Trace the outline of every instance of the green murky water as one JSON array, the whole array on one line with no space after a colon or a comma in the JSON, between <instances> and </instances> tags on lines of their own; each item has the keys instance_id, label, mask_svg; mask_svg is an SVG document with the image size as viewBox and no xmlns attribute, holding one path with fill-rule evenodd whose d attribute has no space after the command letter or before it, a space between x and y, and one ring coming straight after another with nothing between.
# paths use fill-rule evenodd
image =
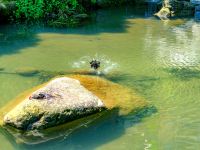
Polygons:
<instances>
[{"instance_id":1,"label":"green murky water","mask_svg":"<svg viewBox=\"0 0 200 150\"><path fill-rule=\"evenodd\" d=\"M18 144L8 135L0 131L0 150L53 150L57 149L62 150L94 150L158 150L195 150L200 149L200 121L199 117L200 99L200 24L196 23L193 19L177 20L163 22L155 19L146 17L150 10L143 11L139 11L132 8L124 8L115 10L103 10L96 13L94 17L96 21L78 29L55 29L35 26L30 28L13 26L0 26L0 107L4 105L23 91L46 81L53 76L61 72L79 70L72 67L74 62L80 63L80 58L84 56L93 57L96 53L100 57L106 55L105 60L110 60L117 65L107 71L107 74L115 70L119 73L110 80L134 89L156 107L157 112L152 114L147 117L137 116L116 117L112 115L105 120L99 122L94 125L88 126L74 132L68 136L38 145L30 145Z\"/></svg>"}]
</instances>

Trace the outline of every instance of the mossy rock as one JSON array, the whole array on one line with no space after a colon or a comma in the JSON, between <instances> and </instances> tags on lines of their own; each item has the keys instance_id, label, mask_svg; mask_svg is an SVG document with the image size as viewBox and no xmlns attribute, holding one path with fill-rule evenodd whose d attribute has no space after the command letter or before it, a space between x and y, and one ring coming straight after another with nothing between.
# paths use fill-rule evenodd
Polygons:
<instances>
[{"instance_id":1,"label":"mossy rock","mask_svg":"<svg viewBox=\"0 0 200 150\"><path fill-rule=\"evenodd\" d=\"M50 128L43 130L37 131L33 130L29 131L22 131L7 125L3 125L3 119L6 114L25 101L33 92L46 86L50 81L34 88L29 90L22 94L3 108L1 109L0 113L1 125L10 133L17 139L23 143L38 143L47 141L58 137L64 134L68 134L69 130L72 131L82 126L84 121L89 123L92 122L101 116L106 115L115 110L117 110L117 115L121 116L125 116L129 114L137 111L147 107L148 103L140 96L133 91L128 88L99 77L95 76L81 75L70 75L66 77L75 79L80 81L81 85L98 97L98 98L102 100L107 110L99 113L94 112L89 114L95 113L94 115L88 115L82 116L77 118L77 120L72 119L69 123L61 122L65 124L60 125L56 124ZM33 107L32 114L36 114L36 116L39 116L40 110ZM51 119L52 118L57 116L50 115ZM61 78L60 76L56 78ZM56 133L60 133L59 135ZM42 136L39 135L42 134Z\"/></svg>"}]
</instances>

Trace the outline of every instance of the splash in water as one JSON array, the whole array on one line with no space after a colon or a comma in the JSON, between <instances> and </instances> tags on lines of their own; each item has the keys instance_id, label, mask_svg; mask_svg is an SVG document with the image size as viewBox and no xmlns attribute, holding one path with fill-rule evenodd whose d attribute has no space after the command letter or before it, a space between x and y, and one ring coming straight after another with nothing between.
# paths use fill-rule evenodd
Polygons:
<instances>
[{"instance_id":1,"label":"splash in water","mask_svg":"<svg viewBox=\"0 0 200 150\"><path fill-rule=\"evenodd\" d=\"M115 62L111 61L108 57L104 55L100 55L100 57L97 53L96 55L92 57L90 56L86 56L82 57L77 61L73 62L72 67L74 68L81 69L85 69L91 71L95 71L98 75L101 74L106 74L118 68L120 66Z\"/></svg>"},{"instance_id":2,"label":"splash in water","mask_svg":"<svg viewBox=\"0 0 200 150\"><path fill-rule=\"evenodd\" d=\"M97 60L93 59L90 63L90 67L94 69L95 70L99 69L100 67L101 62Z\"/></svg>"}]
</instances>

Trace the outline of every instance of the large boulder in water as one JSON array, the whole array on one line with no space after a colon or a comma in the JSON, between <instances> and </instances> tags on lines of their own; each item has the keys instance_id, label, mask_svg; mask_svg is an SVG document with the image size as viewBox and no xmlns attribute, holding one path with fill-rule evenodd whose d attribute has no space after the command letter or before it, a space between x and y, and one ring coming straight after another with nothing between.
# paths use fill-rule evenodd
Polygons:
<instances>
[{"instance_id":1,"label":"large boulder in water","mask_svg":"<svg viewBox=\"0 0 200 150\"><path fill-rule=\"evenodd\" d=\"M71 121L84 116L100 111L105 107L101 99L100 99L95 95L80 84L78 80L66 77L61 77L55 79L51 81L43 87L37 90L30 95L28 95L23 101L7 114L5 115L4 120L4 124L12 126L16 128L24 130L37 129L42 129L51 127L60 124Z\"/></svg>"},{"instance_id":2,"label":"large boulder in water","mask_svg":"<svg viewBox=\"0 0 200 150\"><path fill-rule=\"evenodd\" d=\"M96 111L91 110L92 115L86 114L85 112L84 117L79 115L78 116L83 118L78 119L76 115L71 117L76 120L70 121L65 118L58 123L64 123L59 125L55 121L60 118L55 116L57 116L52 110L51 112L52 122L48 124L54 126L43 130L19 130L8 125L10 123L6 123L6 116L12 116L20 123L20 118L25 121L30 120L30 115L38 116L39 112L44 112L44 110L40 110L41 106L40 104L36 110L34 107L26 108L31 111L24 113L26 109L22 108L21 111L17 111L20 107L26 103L26 101L31 102L32 106L36 103L45 104L45 109L49 110L49 107L56 111L61 112L60 110L54 109L56 108L63 107L62 105L58 105L54 108L49 106L51 102L51 96L52 94L48 93L44 94L42 89L46 87L54 81L61 79L60 77L54 79L49 82L29 90L19 95L16 99L12 101L4 107L0 109L0 124L4 127L0 131L5 132L5 135L10 134L13 136L13 140L17 142L29 144L37 144L45 142L50 140L55 139L72 134L72 132L81 128L85 128L85 126L94 125L98 124L109 116L125 117L128 115L136 115L137 119L142 118L150 114L151 107L146 100L137 94L134 90L120 85L112 82L104 78L88 75L68 75L67 79L76 83L74 84L85 89L90 96L94 97L95 103L91 104L97 106L97 112L98 111L104 108L108 108L106 110L95 114ZM50 116L46 112L41 119L30 124L29 129L38 127L43 128L47 125L43 120L44 116ZM139 115L136 113L142 111L143 113ZM76 93L74 98L80 95ZM99 100L103 101L104 107L102 104ZM4 126L3 123L3 118L5 118ZM42 94L37 94L41 90ZM24 116L26 114L25 118L17 116ZM101 108L97 105L103 106ZM69 116L64 113L63 115ZM34 96L37 99L33 99ZM40 124L44 122L44 125ZM56 86L60 89L58 85ZM98 104L95 102L98 101ZM135 120L132 122L135 123ZM96 96L99 98L95 98ZM83 74L83 72L80 73Z\"/></svg>"}]
</instances>

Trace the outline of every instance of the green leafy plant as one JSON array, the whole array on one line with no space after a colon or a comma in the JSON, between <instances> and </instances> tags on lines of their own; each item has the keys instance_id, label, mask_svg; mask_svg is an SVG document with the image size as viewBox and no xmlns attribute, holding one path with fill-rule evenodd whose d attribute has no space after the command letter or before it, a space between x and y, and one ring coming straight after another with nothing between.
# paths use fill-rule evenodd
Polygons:
<instances>
[{"instance_id":1,"label":"green leafy plant","mask_svg":"<svg viewBox=\"0 0 200 150\"><path fill-rule=\"evenodd\" d=\"M82 13L85 10L79 4L77 0L46 0L45 3L45 18L46 18L49 25L54 26L62 26L60 27L67 26L73 26L78 23L73 17L76 14Z\"/></svg>"},{"instance_id":2,"label":"green leafy plant","mask_svg":"<svg viewBox=\"0 0 200 150\"><path fill-rule=\"evenodd\" d=\"M97 3L97 0L16 0L16 9L14 13L13 13L16 19L20 21L27 21L40 20L45 20L49 25L56 26L74 26L80 22L84 17L81 18L79 14L85 14L85 12L90 10L91 7ZM101 0L102 7L103 6L117 6L122 4L128 0ZM88 9L85 8L90 8ZM76 16L79 15L78 17Z\"/></svg>"},{"instance_id":3,"label":"green leafy plant","mask_svg":"<svg viewBox=\"0 0 200 150\"><path fill-rule=\"evenodd\" d=\"M16 3L17 10L16 11L15 15L17 19L24 19L29 20L33 19L33 20L42 18L44 15L44 1L42 0L17 0Z\"/></svg>"},{"instance_id":4,"label":"green leafy plant","mask_svg":"<svg viewBox=\"0 0 200 150\"><path fill-rule=\"evenodd\" d=\"M77 23L77 21L75 20L73 20L73 15L77 14L82 13L84 12L84 8L79 4L77 0L17 0L16 5L17 9L15 13L15 17L19 20L32 20L45 19L46 21L52 25L58 23L56 24L64 25Z\"/></svg>"}]
</instances>

